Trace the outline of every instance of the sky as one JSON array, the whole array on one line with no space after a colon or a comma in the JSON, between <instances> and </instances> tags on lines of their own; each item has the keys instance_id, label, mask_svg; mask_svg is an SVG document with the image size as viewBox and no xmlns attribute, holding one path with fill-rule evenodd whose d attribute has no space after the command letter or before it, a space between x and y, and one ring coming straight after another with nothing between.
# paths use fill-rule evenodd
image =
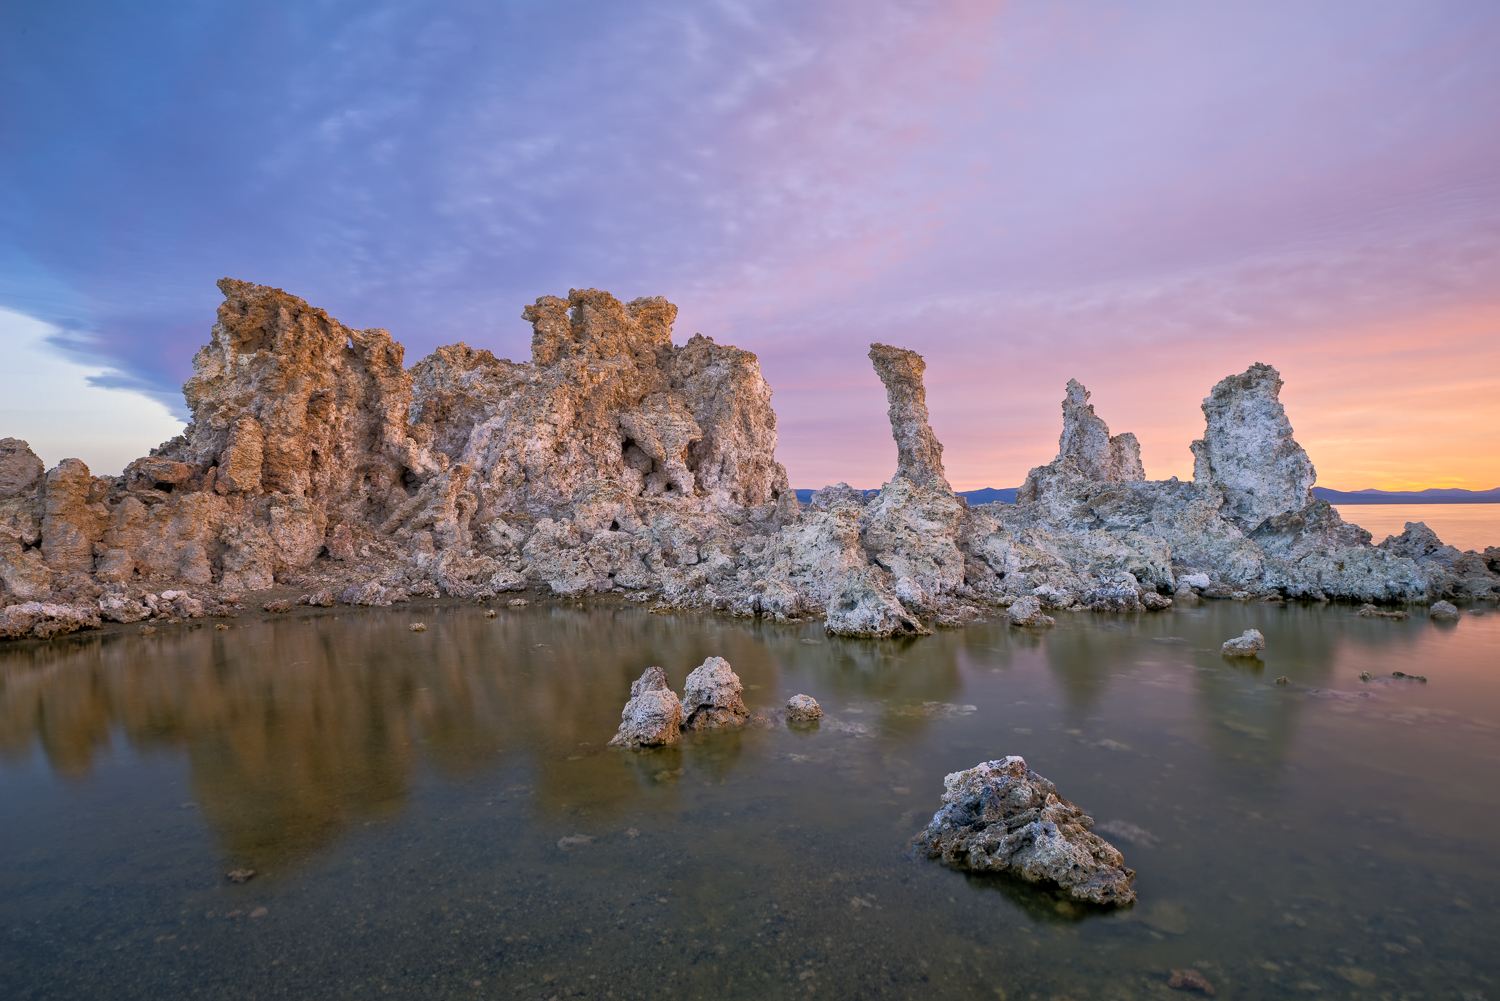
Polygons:
<instances>
[{"instance_id":1,"label":"sky","mask_svg":"<svg viewBox=\"0 0 1500 1001\"><path fill-rule=\"evenodd\" d=\"M287 289L355 327L385 326L415 360L456 340L520 360L530 355L524 304L577 287L666 297L679 306L677 341L699 332L758 353L779 415L780 457L796 486L879 486L895 469L883 392L864 355L873 340L923 353L929 404L954 487L1013 486L1056 454L1065 382L1078 377L1112 430L1136 433L1149 477L1190 476L1203 399L1219 379L1264 361L1284 376L1283 403L1325 486L1341 489L1500 488L1500 58L1500 6L1488 0L994 3L971 0L525 0L65 0L0 6L0 436L28 437L49 465L71 454L107 474L177 431L192 354L207 340L224 275ZM119 420L89 418L113 400Z\"/></svg>"}]
</instances>

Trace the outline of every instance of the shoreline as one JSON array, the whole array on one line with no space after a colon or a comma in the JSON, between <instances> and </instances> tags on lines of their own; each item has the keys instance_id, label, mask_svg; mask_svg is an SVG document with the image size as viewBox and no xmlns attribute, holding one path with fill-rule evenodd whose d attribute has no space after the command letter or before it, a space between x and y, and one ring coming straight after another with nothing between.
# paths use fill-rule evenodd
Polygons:
<instances>
[{"instance_id":1,"label":"shoreline","mask_svg":"<svg viewBox=\"0 0 1500 1001\"><path fill-rule=\"evenodd\" d=\"M898 468L873 496L838 483L799 500L779 462L772 396L753 354L697 335L680 345L671 340L676 307L659 297L623 303L596 289L542 297L522 312L533 325L532 361L516 363L456 343L405 368L402 347L382 329L355 330L282 290L224 279L218 319L184 389L193 424L115 477L96 477L76 458L46 470L24 441L0 438L0 637L45 636L117 622L190 615L214 611L229 597L304 588L323 605L379 605L406 597L502 600L506 594L543 590L566 600L613 592L661 607L787 622L818 618L831 636L915 636L999 613L1038 627L1059 611L1136 612L1208 596L1403 604L1449 599L1500 600L1500 547L1460 553L1419 522L1380 543L1312 493L1317 475L1280 402L1281 375L1261 363L1219 382L1204 401L1205 435L1192 443L1194 480L1147 481L1134 434L1112 434L1076 380L1065 387L1058 457L1032 470L1011 503L973 503L950 488L928 416L921 355L895 346L872 344L868 356L886 389Z\"/></svg>"}]
</instances>

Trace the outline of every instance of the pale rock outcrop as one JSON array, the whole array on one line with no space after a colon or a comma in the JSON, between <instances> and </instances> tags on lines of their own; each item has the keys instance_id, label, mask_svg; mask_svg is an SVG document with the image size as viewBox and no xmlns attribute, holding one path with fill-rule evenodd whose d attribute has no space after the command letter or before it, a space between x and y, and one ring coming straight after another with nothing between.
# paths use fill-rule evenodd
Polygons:
<instances>
[{"instance_id":1,"label":"pale rock outcrop","mask_svg":"<svg viewBox=\"0 0 1500 1001\"><path fill-rule=\"evenodd\" d=\"M948 487L942 463L942 447L931 430L923 381L925 362L917 352L876 343L870 346L869 356L886 390L889 406L888 414L898 449L898 463L896 475L920 486L935 483Z\"/></svg>"},{"instance_id":2,"label":"pale rock outcrop","mask_svg":"<svg viewBox=\"0 0 1500 1001\"><path fill-rule=\"evenodd\" d=\"M658 746L674 743L679 739L683 720L683 710L679 699L670 689L664 670L656 665L647 669L631 686L631 695L622 712L622 721L616 736L609 741L610 745L627 747Z\"/></svg>"},{"instance_id":3,"label":"pale rock outcrop","mask_svg":"<svg viewBox=\"0 0 1500 1001\"><path fill-rule=\"evenodd\" d=\"M1261 632L1253 628L1244 631L1240 636L1225 641L1222 645L1222 654L1227 657L1254 658L1266 645L1265 638Z\"/></svg>"},{"instance_id":4,"label":"pale rock outcrop","mask_svg":"<svg viewBox=\"0 0 1500 1001\"><path fill-rule=\"evenodd\" d=\"M1204 437L1190 445L1195 459L1194 482L1223 492L1225 515L1248 530L1253 529L1270 516L1297 510L1309 504L1316 475L1308 455L1294 439L1292 427L1278 396L1284 383L1276 369L1258 362L1241 375L1228 377L1217 384L1201 405L1208 425Z\"/></svg>"},{"instance_id":5,"label":"pale rock outcrop","mask_svg":"<svg viewBox=\"0 0 1500 1001\"><path fill-rule=\"evenodd\" d=\"M804 694L798 694L789 699L785 708L787 721L791 723L807 723L816 721L822 718L824 714L820 706L816 700Z\"/></svg>"},{"instance_id":6,"label":"pale rock outcrop","mask_svg":"<svg viewBox=\"0 0 1500 1001\"><path fill-rule=\"evenodd\" d=\"M851 487L847 483L841 482L813 492L809 499L809 506L816 511L829 511L841 507L862 508L866 501L864 492Z\"/></svg>"},{"instance_id":7,"label":"pale rock outcrop","mask_svg":"<svg viewBox=\"0 0 1500 1001\"><path fill-rule=\"evenodd\" d=\"M1008 606L1007 613L1010 623L1015 626L1043 627L1055 625L1055 620L1043 612L1040 599L1032 594L1017 599Z\"/></svg>"},{"instance_id":8,"label":"pale rock outcrop","mask_svg":"<svg viewBox=\"0 0 1500 1001\"><path fill-rule=\"evenodd\" d=\"M1126 867L1120 851L1091 831L1095 821L1087 812L1059 796L1052 782L1028 768L1023 757L1009 756L945 776L942 807L912 843L916 851L958 870L1012 874L1028 882L1055 884L1075 900L1104 905L1124 905L1135 901L1134 871Z\"/></svg>"},{"instance_id":9,"label":"pale rock outcrop","mask_svg":"<svg viewBox=\"0 0 1500 1001\"><path fill-rule=\"evenodd\" d=\"M41 481L46 472L44 464L32 451L27 442L14 438L2 438L0 442L0 501L29 495Z\"/></svg>"},{"instance_id":10,"label":"pale rock outcrop","mask_svg":"<svg viewBox=\"0 0 1500 1001\"><path fill-rule=\"evenodd\" d=\"M687 676L682 700L683 728L690 730L704 730L740 726L748 719L749 713L742 699L743 685L727 661L719 657L709 657Z\"/></svg>"},{"instance_id":11,"label":"pale rock outcrop","mask_svg":"<svg viewBox=\"0 0 1500 1001\"><path fill-rule=\"evenodd\" d=\"M95 477L76 459L47 472L23 441L0 439L0 604L84 604L117 622L157 608L149 591L191 586L205 598L292 583L357 604L385 605L417 595L484 599L535 586L567 597L609 591L655 601L655 607L710 610L783 622L821 616L830 635L880 638L919 634L981 617L983 605L1010 607L1011 622L1050 623L1045 610L1088 607L1116 611L1165 607L1171 599L1261 595L1391 602L1492 595L1500 588L1500 554L1460 554L1418 525L1378 546L1325 503L1307 501L1312 472L1278 401L1279 377L1265 365L1220 383L1207 403L1195 483L1145 481L1133 437L1110 434L1079 383L1068 384L1058 458L1032 471L1015 504L970 506L951 491L928 416L919 354L874 344L869 355L885 387L898 458L896 473L871 497L840 483L799 506L775 457L776 420L755 355L696 335L680 347L670 339L677 308L659 297L624 303L597 289L541 298L523 312L533 328L531 361L514 363L462 344L442 347L406 372L401 348L382 329L355 330L282 290L225 279L217 321L183 391L194 418L183 434L130 464L120 477Z\"/></svg>"},{"instance_id":12,"label":"pale rock outcrop","mask_svg":"<svg viewBox=\"0 0 1500 1001\"><path fill-rule=\"evenodd\" d=\"M86 628L97 628L101 623L97 611L90 606L36 602L25 602L0 608L0 638L6 639L28 637L45 639Z\"/></svg>"},{"instance_id":13,"label":"pale rock outcrop","mask_svg":"<svg viewBox=\"0 0 1500 1001\"><path fill-rule=\"evenodd\" d=\"M1439 600L1432 603L1429 607L1429 615L1432 619L1440 621L1455 621L1461 618L1458 608L1446 600Z\"/></svg>"}]
</instances>

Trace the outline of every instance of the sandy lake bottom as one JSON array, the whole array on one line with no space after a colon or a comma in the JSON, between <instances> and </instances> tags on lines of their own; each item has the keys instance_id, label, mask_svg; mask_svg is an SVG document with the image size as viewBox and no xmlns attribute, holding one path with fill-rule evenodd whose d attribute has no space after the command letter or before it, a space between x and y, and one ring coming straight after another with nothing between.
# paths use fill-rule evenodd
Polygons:
<instances>
[{"instance_id":1,"label":"sandy lake bottom","mask_svg":"<svg viewBox=\"0 0 1500 1001\"><path fill-rule=\"evenodd\" d=\"M1211 603L1141 617L1065 613L1043 634L987 623L910 642L835 641L814 624L782 626L545 603L487 618L474 606L453 605L238 620L225 632L205 624L0 646L0 998L821 998L1184 999L1166 986L1170 970L1195 966L1223 998L1500 998L1500 614L1466 615L1457 624L1359 619L1353 607ZM907 842L937 809L944 773L1016 753L1097 818L1141 828L1132 841L1111 837L1137 872L1135 908L1088 910L1023 883L970 877L906 855ZM814 732L769 727L692 737L674 749L631 754L606 747L633 679L652 663L665 667L675 687L707 655L726 656L743 680L751 709L764 713L799 691L816 697L829 715ZM1225 661L1218 644L1253 625L1269 642L1259 662ZM242 885L225 879L236 868L258 873Z\"/></svg>"}]
</instances>

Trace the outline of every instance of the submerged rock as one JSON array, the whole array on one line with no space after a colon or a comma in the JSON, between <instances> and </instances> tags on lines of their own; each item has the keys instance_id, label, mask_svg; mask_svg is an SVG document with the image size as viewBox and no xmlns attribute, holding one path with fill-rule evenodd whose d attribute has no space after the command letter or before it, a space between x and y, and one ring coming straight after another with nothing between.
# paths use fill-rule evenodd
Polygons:
<instances>
[{"instance_id":1,"label":"submerged rock","mask_svg":"<svg viewBox=\"0 0 1500 1001\"><path fill-rule=\"evenodd\" d=\"M823 717L823 712L816 700L804 694L799 694L792 697L786 704L786 717L789 722L803 723L816 721Z\"/></svg>"},{"instance_id":2,"label":"submerged rock","mask_svg":"<svg viewBox=\"0 0 1500 1001\"><path fill-rule=\"evenodd\" d=\"M682 703L685 729L700 730L740 726L748 719L749 713L742 699L743 685L727 661L718 657L709 657L687 676Z\"/></svg>"},{"instance_id":3,"label":"submerged rock","mask_svg":"<svg viewBox=\"0 0 1500 1001\"><path fill-rule=\"evenodd\" d=\"M610 740L610 745L627 747L656 746L674 743L679 739L683 716L682 706L676 694L670 690L664 670L658 666L651 666L631 685L631 695L622 712L622 722L615 737Z\"/></svg>"},{"instance_id":4,"label":"submerged rock","mask_svg":"<svg viewBox=\"0 0 1500 1001\"><path fill-rule=\"evenodd\" d=\"M1265 648L1265 640L1263 634L1253 628L1245 631L1238 637L1225 641L1222 645L1222 652L1224 656L1235 657L1255 657L1257 653Z\"/></svg>"},{"instance_id":5,"label":"submerged rock","mask_svg":"<svg viewBox=\"0 0 1500 1001\"><path fill-rule=\"evenodd\" d=\"M1137 896L1132 886L1135 872L1125 867L1121 852L1092 832L1093 819L1080 808L1057 795L1055 784L1029 769L1021 756L1010 756L945 776L943 805L926 829L913 839L913 848L956 869L1012 874L1028 882L1056 884L1076 900L1111 905L1132 903Z\"/></svg>"}]
</instances>

